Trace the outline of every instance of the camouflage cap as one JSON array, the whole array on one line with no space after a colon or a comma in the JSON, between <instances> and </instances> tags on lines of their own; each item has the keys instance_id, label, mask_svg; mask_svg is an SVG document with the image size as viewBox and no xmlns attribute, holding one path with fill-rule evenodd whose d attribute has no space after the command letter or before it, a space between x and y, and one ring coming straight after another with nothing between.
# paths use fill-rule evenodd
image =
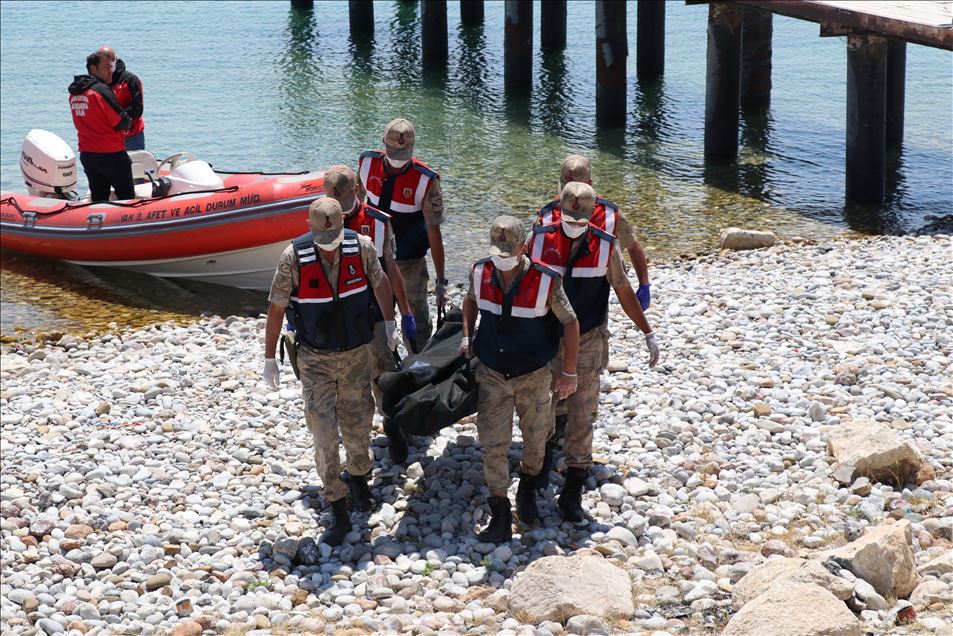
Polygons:
<instances>
[{"instance_id":1,"label":"camouflage cap","mask_svg":"<svg viewBox=\"0 0 953 636\"><path fill-rule=\"evenodd\" d=\"M356 202L356 196L355 192L356 182L356 176L353 170L349 167L345 165L334 165L326 170L324 178L324 188L326 195L338 201L343 211L349 212L353 209Z\"/></svg>"},{"instance_id":2,"label":"camouflage cap","mask_svg":"<svg viewBox=\"0 0 953 636\"><path fill-rule=\"evenodd\" d=\"M559 181L561 187L571 182L576 182L589 183L591 180L591 165L588 159L582 155L574 154L566 157L561 165Z\"/></svg>"},{"instance_id":3,"label":"camouflage cap","mask_svg":"<svg viewBox=\"0 0 953 636\"><path fill-rule=\"evenodd\" d=\"M525 234L521 222L515 217L505 215L495 218L490 228L490 244L489 253L496 256L509 257L519 253L525 241Z\"/></svg>"},{"instance_id":4,"label":"camouflage cap","mask_svg":"<svg viewBox=\"0 0 953 636\"><path fill-rule=\"evenodd\" d=\"M412 159L415 141L415 132L413 124L406 119L398 118L389 122L385 128L383 141L385 146L387 156L397 161L403 161Z\"/></svg>"},{"instance_id":5,"label":"camouflage cap","mask_svg":"<svg viewBox=\"0 0 953 636\"><path fill-rule=\"evenodd\" d=\"M586 221L590 219L594 209L596 196L592 187L586 183L576 182L569 182L563 188L560 198L560 207L562 217L567 220Z\"/></svg>"},{"instance_id":6,"label":"camouflage cap","mask_svg":"<svg viewBox=\"0 0 953 636\"><path fill-rule=\"evenodd\" d=\"M325 197L313 201L309 208L309 219L314 242L318 244L329 244L336 240L343 232L343 214L341 206L337 200L329 197Z\"/></svg>"}]
</instances>

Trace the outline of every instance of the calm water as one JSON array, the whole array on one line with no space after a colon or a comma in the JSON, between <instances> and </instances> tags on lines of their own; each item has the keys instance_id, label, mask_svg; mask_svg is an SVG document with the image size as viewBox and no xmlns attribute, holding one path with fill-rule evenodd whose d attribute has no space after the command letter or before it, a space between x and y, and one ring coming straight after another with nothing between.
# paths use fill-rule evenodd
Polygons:
<instances>
[{"instance_id":1,"label":"calm water","mask_svg":"<svg viewBox=\"0 0 953 636\"><path fill-rule=\"evenodd\" d=\"M711 248L721 227L738 224L776 230L782 236L828 237L845 232L911 232L953 211L953 55L913 44L908 47L905 143L891 178L889 200L879 215L843 205L846 52L844 38L819 38L817 25L775 16L772 103L769 112L742 116L742 156L737 167L707 171L702 160L707 9L674 1L667 5L665 79L644 87L635 80L635 3L630 1L629 116L625 128L597 130L594 120L594 9L590 3L569 2L569 44L565 52L534 57L535 82L530 99L511 99L502 89L503 4L487 1L485 27L462 27L457 2L449 1L450 59L445 74L420 72L419 8L415 3L387 2L375 4L375 38L370 45L350 40L346 3L317 3L313 13L296 13L286 1L269 2L0 3L0 187L21 189L18 159L20 141L33 126L48 129L75 145L65 88L91 51L107 41L144 81L147 147L161 157L184 149L224 169L304 170L354 162L362 149L379 146L383 125L394 116L405 116L417 124L418 154L441 173L450 217L445 229L451 278L462 282L468 264L482 252L487 221L504 211L525 217L555 194L558 167L565 154L578 151L592 158L596 190L616 201L633 222L652 259ZM2 330L7 335L18 327L100 326L109 320L144 321L206 310L232 312L263 302L262 296L225 294L210 286L187 286L3 255Z\"/></svg>"}]
</instances>

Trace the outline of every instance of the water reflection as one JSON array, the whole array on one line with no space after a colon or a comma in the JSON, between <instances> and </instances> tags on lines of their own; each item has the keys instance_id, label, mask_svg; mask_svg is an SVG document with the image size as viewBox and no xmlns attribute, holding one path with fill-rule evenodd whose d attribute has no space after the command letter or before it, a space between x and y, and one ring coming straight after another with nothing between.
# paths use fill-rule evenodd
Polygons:
<instances>
[{"instance_id":1,"label":"water reflection","mask_svg":"<svg viewBox=\"0 0 953 636\"><path fill-rule=\"evenodd\" d=\"M284 80L279 83L279 89L282 93L284 106L281 110L282 117L291 131L297 134L307 132L314 124L311 103L321 83L322 75L316 57L316 52L319 42L314 12L310 10L302 10L292 7L288 13L288 21L286 29L286 42L278 62Z\"/></svg>"},{"instance_id":2,"label":"water reflection","mask_svg":"<svg viewBox=\"0 0 953 636\"><path fill-rule=\"evenodd\" d=\"M742 109L740 117L740 152L738 170L739 174L738 183L739 193L766 201L770 200L771 186L768 179L771 162L771 156L769 148L774 121L768 108Z\"/></svg>"},{"instance_id":3,"label":"water reflection","mask_svg":"<svg viewBox=\"0 0 953 636\"><path fill-rule=\"evenodd\" d=\"M539 117L544 128L552 134L564 134L568 128L569 108L572 102L571 95L567 95L566 70L566 59L564 50L547 50L542 52L541 68L538 78L539 93L536 100L539 113Z\"/></svg>"},{"instance_id":4,"label":"water reflection","mask_svg":"<svg viewBox=\"0 0 953 636\"><path fill-rule=\"evenodd\" d=\"M670 130L670 125L665 93L665 84L662 76L651 78L638 78L634 95L634 103L631 118L634 122L633 133L633 142L635 153L635 160L639 165L656 170L661 170L665 167L660 148L665 141Z\"/></svg>"},{"instance_id":5,"label":"water reflection","mask_svg":"<svg viewBox=\"0 0 953 636\"><path fill-rule=\"evenodd\" d=\"M487 105L491 104L488 92L488 74L486 51L486 37L482 23L470 25L460 23L457 30L460 43L456 51L458 60L452 88L453 94L464 99L474 112L482 115L485 111Z\"/></svg>"}]
</instances>

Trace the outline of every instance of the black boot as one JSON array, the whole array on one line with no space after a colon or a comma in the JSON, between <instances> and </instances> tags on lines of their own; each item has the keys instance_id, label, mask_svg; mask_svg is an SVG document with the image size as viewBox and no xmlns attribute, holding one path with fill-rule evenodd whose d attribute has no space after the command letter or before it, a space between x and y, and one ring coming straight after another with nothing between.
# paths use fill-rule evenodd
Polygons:
<instances>
[{"instance_id":1,"label":"black boot","mask_svg":"<svg viewBox=\"0 0 953 636\"><path fill-rule=\"evenodd\" d=\"M367 511L371 509L373 505L373 498L367 482L370 473L363 476L348 474L346 480L347 485L353 501L354 509L360 511Z\"/></svg>"},{"instance_id":2,"label":"black boot","mask_svg":"<svg viewBox=\"0 0 953 636\"><path fill-rule=\"evenodd\" d=\"M527 475L521 472L517 493L517 512L520 521L527 525L532 525L538 520L538 511L536 497L537 481L538 477Z\"/></svg>"},{"instance_id":3,"label":"black boot","mask_svg":"<svg viewBox=\"0 0 953 636\"><path fill-rule=\"evenodd\" d=\"M406 462L408 454L408 444L405 436L398 426L389 418L385 417L383 423L383 430L388 439L390 457L393 464L402 464Z\"/></svg>"},{"instance_id":4,"label":"black boot","mask_svg":"<svg viewBox=\"0 0 953 636\"><path fill-rule=\"evenodd\" d=\"M564 486L558 498L557 502L561 512L565 519L574 523L583 521L585 514L581 504L582 491L587 477L588 471L580 468L569 468L567 471Z\"/></svg>"},{"instance_id":5,"label":"black boot","mask_svg":"<svg viewBox=\"0 0 953 636\"><path fill-rule=\"evenodd\" d=\"M551 474L555 466L555 452L558 446L555 437L551 437L546 444L543 465L540 472L535 481L536 490L545 492L548 488L551 480Z\"/></svg>"},{"instance_id":6,"label":"black boot","mask_svg":"<svg viewBox=\"0 0 953 636\"><path fill-rule=\"evenodd\" d=\"M566 413L555 416L555 427L554 434L552 438L554 441L559 442L563 440L568 426L568 414Z\"/></svg>"},{"instance_id":7,"label":"black boot","mask_svg":"<svg viewBox=\"0 0 953 636\"><path fill-rule=\"evenodd\" d=\"M332 502L331 506L334 517L332 525L321 535L320 542L333 547L338 546L342 543L345 536L352 528L348 512L346 498L344 497Z\"/></svg>"},{"instance_id":8,"label":"black boot","mask_svg":"<svg viewBox=\"0 0 953 636\"><path fill-rule=\"evenodd\" d=\"M512 515L509 498L505 497L489 497L488 502L492 517L486 528L478 534L478 538L481 542L497 544L507 542L512 539Z\"/></svg>"}]
</instances>

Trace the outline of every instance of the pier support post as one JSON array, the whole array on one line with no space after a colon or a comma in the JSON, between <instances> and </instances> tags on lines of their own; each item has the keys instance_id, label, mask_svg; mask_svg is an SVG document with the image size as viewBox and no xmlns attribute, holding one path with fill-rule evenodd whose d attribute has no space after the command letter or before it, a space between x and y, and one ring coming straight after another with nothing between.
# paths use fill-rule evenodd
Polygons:
<instances>
[{"instance_id":1,"label":"pier support post","mask_svg":"<svg viewBox=\"0 0 953 636\"><path fill-rule=\"evenodd\" d=\"M348 4L349 12L349 24L352 35L369 35L373 34L374 28L374 15L373 2L370 0L349 0Z\"/></svg>"},{"instance_id":2,"label":"pier support post","mask_svg":"<svg viewBox=\"0 0 953 636\"><path fill-rule=\"evenodd\" d=\"M484 22L484 4L483 0L460 0L461 22L465 24L480 24Z\"/></svg>"},{"instance_id":3,"label":"pier support post","mask_svg":"<svg viewBox=\"0 0 953 636\"><path fill-rule=\"evenodd\" d=\"M541 36L541 49L546 50L563 50L566 46L567 14L567 0L542 0L540 10Z\"/></svg>"},{"instance_id":4,"label":"pier support post","mask_svg":"<svg viewBox=\"0 0 953 636\"><path fill-rule=\"evenodd\" d=\"M421 7L422 53L424 66L439 65L447 60L448 54L447 7L446 0L422 0Z\"/></svg>"},{"instance_id":5,"label":"pier support post","mask_svg":"<svg viewBox=\"0 0 953 636\"><path fill-rule=\"evenodd\" d=\"M313 9L314 1L312 0L291 0L292 8L301 11L309 11Z\"/></svg>"},{"instance_id":6,"label":"pier support post","mask_svg":"<svg viewBox=\"0 0 953 636\"><path fill-rule=\"evenodd\" d=\"M532 85L533 33L533 5L531 0L505 0L504 56L504 86L506 90L516 93L530 93Z\"/></svg>"},{"instance_id":7,"label":"pier support post","mask_svg":"<svg viewBox=\"0 0 953 636\"><path fill-rule=\"evenodd\" d=\"M626 19L626 3L613 0L597 0L595 8L596 52L596 118L598 124L615 124L624 122L626 114L626 65L628 53Z\"/></svg>"},{"instance_id":8,"label":"pier support post","mask_svg":"<svg viewBox=\"0 0 953 636\"><path fill-rule=\"evenodd\" d=\"M772 85L772 47L773 13L745 6L743 15L741 72L740 87L740 100L743 107L764 107L769 105Z\"/></svg>"},{"instance_id":9,"label":"pier support post","mask_svg":"<svg viewBox=\"0 0 953 636\"><path fill-rule=\"evenodd\" d=\"M867 33L850 33L847 42L847 114L846 131L846 199L848 203L867 204L881 204L885 195L885 116L887 39L883 36Z\"/></svg>"},{"instance_id":10,"label":"pier support post","mask_svg":"<svg viewBox=\"0 0 953 636\"><path fill-rule=\"evenodd\" d=\"M664 68L665 0L639 0L637 6L636 65L638 78L648 78L663 75Z\"/></svg>"},{"instance_id":11,"label":"pier support post","mask_svg":"<svg viewBox=\"0 0 953 636\"><path fill-rule=\"evenodd\" d=\"M704 154L706 162L717 163L731 163L737 158L738 150L741 39L743 10L740 6L718 2L709 4L705 121Z\"/></svg>"},{"instance_id":12,"label":"pier support post","mask_svg":"<svg viewBox=\"0 0 953 636\"><path fill-rule=\"evenodd\" d=\"M892 39L888 40L887 51L886 92L886 145L888 149L898 148L902 145L904 132L905 84L906 42Z\"/></svg>"}]
</instances>

